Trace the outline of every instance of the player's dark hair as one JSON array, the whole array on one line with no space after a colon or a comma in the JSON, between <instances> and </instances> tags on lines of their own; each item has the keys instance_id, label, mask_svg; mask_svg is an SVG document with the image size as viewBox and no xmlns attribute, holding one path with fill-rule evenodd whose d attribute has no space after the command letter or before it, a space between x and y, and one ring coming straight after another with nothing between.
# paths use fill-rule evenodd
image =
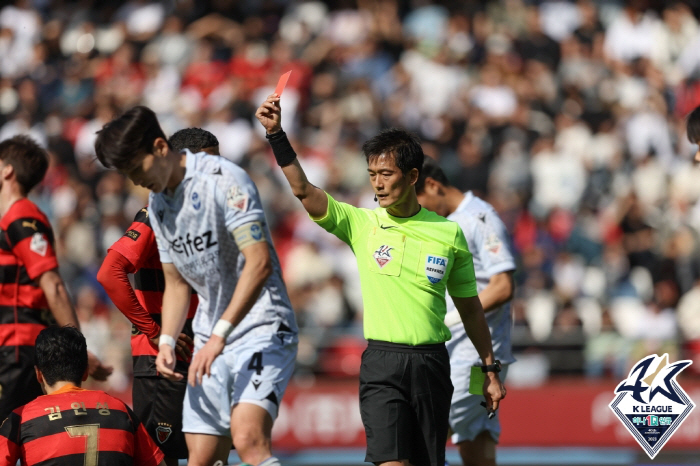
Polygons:
<instances>
[{"instance_id":1,"label":"player's dark hair","mask_svg":"<svg viewBox=\"0 0 700 466\"><path fill-rule=\"evenodd\" d=\"M693 144L697 144L700 140L700 106L698 106L687 116L686 123L686 127L687 137L689 141Z\"/></svg>"},{"instance_id":2,"label":"player's dark hair","mask_svg":"<svg viewBox=\"0 0 700 466\"><path fill-rule=\"evenodd\" d=\"M37 368L41 371L45 381L49 385L53 385L57 382L62 381L71 382L78 386L82 383L82 378L88 366L88 357L86 341L82 333L74 327L68 326L61 327L53 325L42 330L36 338L35 347L35 361Z\"/></svg>"},{"instance_id":3,"label":"player's dark hair","mask_svg":"<svg viewBox=\"0 0 700 466\"><path fill-rule=\"evenodd\" d=\"M18 135L0 142L0 160L6 164L11 165L14 170L16 179L22 190L25 195L33 188L42 181L48 168L48 157L46 151L39 146L32 138L22 135Z\"/></svg>"},{"instance_id":4,"label":"player's dark hair","mask_svg":"<svg viewBox=\"0 0 700 466\"><path fill-rule=\"evenodd\" d=\"M423 165L424 155L419 138L414 134L400 128L391 128L382 131L364 143L362 149L368 163L370 160L383 154L392 154L396 165L405 176L415 167L420 174Z\"/></svg>"},{"instance_id":5,"label":"player's dark hair","mask_svg":"<svg viewBox=\"0 0 700 466\"><path fill-rule=\"evenodd\" d=\"M165 134L161 128L154 112L145 106L135 106L117 118L106 124L97 133L95 145L96 156L105 167L123 170L130 166L136 158L152 152L155 140L160 137L167 141Z\"/></svg>"},{"instance_id":6,"label":"player's dark hair","mask_svg":"<svg viewBox=\"0 0 700 466\"><path fill-rule=\"evenodd\" d=\"M210 132L200 128L187 128L178 131L171 136L169 140L170 145L174 151L179 152L185 149L187 149L194 153L201 152L203 149L218 146L219 142L215 135Z\"/></svg>"},{"instance_id":7,"label":"player's dark hair","mask_svg":"<svg viewBox=\"0 0 700 466\"><path fill-rule=\"evenodd\" d=\"M447 187L450 183L442 169L435 160L428 156L425 156L423 164L422 170L415 185L417 195L423 193L425 186L425 182L427 178L431 178Z\"/></svg>"}]
</instances>

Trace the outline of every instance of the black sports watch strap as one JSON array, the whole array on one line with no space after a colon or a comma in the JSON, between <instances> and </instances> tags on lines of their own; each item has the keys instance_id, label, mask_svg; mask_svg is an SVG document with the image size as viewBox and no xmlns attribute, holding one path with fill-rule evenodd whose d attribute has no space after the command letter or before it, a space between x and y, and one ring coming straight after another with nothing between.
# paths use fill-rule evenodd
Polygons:
<instances>
[{"instance_id":1,"label":"black sports watch strap","mask_svg":"<svg viewBox=\"0 0 700 466\"><path fill-rule=\"evenodd\" d=\"M499 360L495 360L495 364L486 365L482 365L481 368L482 373L490 372L494 372L498 373L501 372L501 364Z\"/></svg>"}]
</instances>

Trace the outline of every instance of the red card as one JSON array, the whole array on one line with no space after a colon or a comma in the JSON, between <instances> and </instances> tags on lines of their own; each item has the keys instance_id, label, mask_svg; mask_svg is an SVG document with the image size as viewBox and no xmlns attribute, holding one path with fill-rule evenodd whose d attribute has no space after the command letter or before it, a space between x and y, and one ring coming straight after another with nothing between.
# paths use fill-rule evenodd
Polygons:
<instances>
[{"instance_id":1,"label":"red card","mask_svg":"<svg viewBox=\"0 0 700 466\"><path fill-rule=\"evenodd\" d=\"M279 96L281 96L284 89L287 83L292 71L291 70L286 73L280 76L279 80L275 89L274 93L278 95Z\"/></svg>"}]
</instances>

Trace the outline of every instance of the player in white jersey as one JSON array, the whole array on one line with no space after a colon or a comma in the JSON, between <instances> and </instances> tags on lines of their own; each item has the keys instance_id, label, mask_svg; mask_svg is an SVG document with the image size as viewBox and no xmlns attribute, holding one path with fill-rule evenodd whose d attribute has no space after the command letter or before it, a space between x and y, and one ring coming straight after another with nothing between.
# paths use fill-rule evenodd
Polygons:
<instances>
[{"instance_id":1,"label":"player in white jersey","mask_svg":"<svg viewBox=\"0 0 700 466\"><path fill-rule=\"evenodd\" d=\"M504 225L491 205L474 195L471 191L464 193L450 185L445 175L435 161L426 156L416 188L419 202L422 206L458 223L462 229L473 257L479 295L491 333L494 355L501 363L501 380L505 381L508 365L515 361L511 351L511 333L512 319L509 302L512 298L514 288L512 276L516 266L509 247L510 241ZM500 435L500 424L497 416L490 418L486 410L480 406L483 396L476 396L469 393L471 367L481 365L481 359L465 332L459 314L448 296L447 303L448 310L445 321L452 333L452 339L446 344L450 355L451 375L454 389L449 417L453 443L458 446L464 465L475 466L495 466L495 447Z\"/></svg>"},{"instance_id":2,"label":"player in white jersey","mask_svg":"<svg viewBox=\"0 0 700 466\"><path fill-rule=\"evenodd\" d=\"M98 134L96 152L102 164L119 169L136 184L150 189L149 215L156 238L166 282L157 368L162 375L175 379L183 377L174 371L174 335L179 335L185 320L191 287L198 293L199 304L194 322L195 351L188 375L188 386L183 409L183 426L190 454L187 465L210 466L217 461L226 462L231 439L244 463L262 466L279 466L279 461L271 455L271 430L283 394L293 371L297 347L297 328L257 189L244 170L224 158L186 151L176 154L170 147L153 112L145 107L135 107L106 125Z\"/></svg>"}]
</instances>

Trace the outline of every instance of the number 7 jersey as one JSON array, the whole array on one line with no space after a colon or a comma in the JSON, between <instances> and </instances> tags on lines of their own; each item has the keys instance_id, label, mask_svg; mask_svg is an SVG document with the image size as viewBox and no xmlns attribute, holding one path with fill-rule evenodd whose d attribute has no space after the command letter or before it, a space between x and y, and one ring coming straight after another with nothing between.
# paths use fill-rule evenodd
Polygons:
<instances>
[{"instance_id":1,"label":"number 7 jersey","mask_svg":"<svg viewBox=\"0 0 700 466\"><path fill-rule=\"evenodd\" d=\"M221 157L186 151L186 171L182 181L171 195L163 193L151 193L149 203L149 215L158 247L161 262L174 264L182 276L198 293L199 303L193 322L196 348L200 347L209 339L214 326L229 304L246 260L231 234L235 229L248 224L254 224L249 231L251 235L264 235L268 244L273 270L254 305L226 340L226 351L250 338L276 332L281 325L293 333L297 333L297 326L282 277L280 266L256 186L242 168Z\"/></svg>"},{"instance_id":2,"label":"number 7 jersey","mask_svg":"<svg viewBox=\"0 0 700 466\"><path fill-rule=\"evenodd\" d=\"M134 465L155 466L161 462L163 455L134 414L123 402L101 391L85 390L72 385L66 385L52 394L39 397L33 401L13 411L0 427L0 463L14 466L19 459L21 466L49 465L120 466Z\"/></svg>"}]
</instances>

